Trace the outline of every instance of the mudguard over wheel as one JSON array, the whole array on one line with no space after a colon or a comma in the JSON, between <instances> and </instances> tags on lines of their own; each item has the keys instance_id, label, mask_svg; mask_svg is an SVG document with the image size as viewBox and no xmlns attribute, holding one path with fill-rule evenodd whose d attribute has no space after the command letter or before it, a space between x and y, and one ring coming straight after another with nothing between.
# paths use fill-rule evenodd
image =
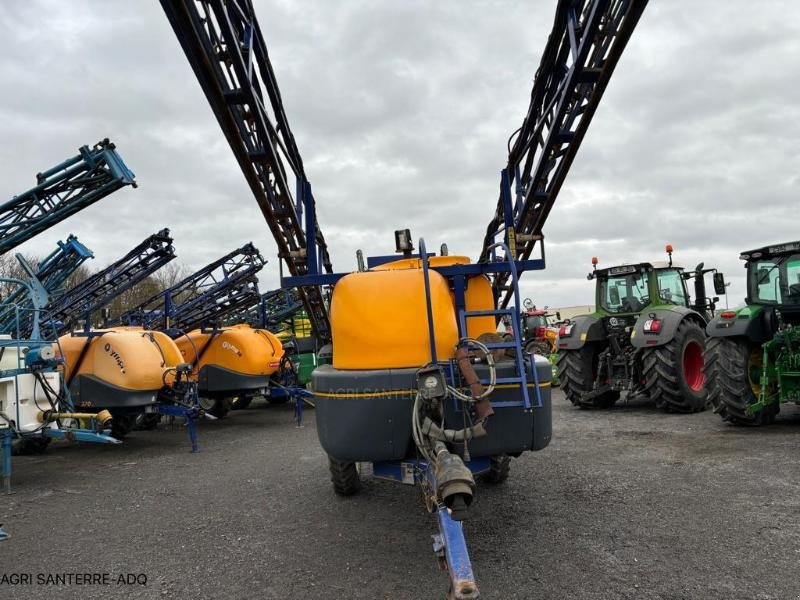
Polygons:
<instances>
[{"instance_id":1,"label":"mudguard over wheel","mask_svg":"<svg viewBox=\"0 0 800 600\"><path fill-rule=\"evenodd\" d=\"M331 480L336 494L343 496L350 496L356 494L361 488L361 480L357 465L353 462L342 462L329 457L329 468L331 475Z\"/></svg>"},{"instance_id":2,"label":"mudguard over wheel","mask_svg":"<svg viewBox=\"0 0 800 600\"><path fill-rule=\"evenodd\" d=\"M694 321L686 319L678 327L672 340L663 346L645 349L643 359L644 391L658 408L668 411L690 413L705 410L708 405L708 396L706 388L706 380L703 369L703 356L706 340L705 333L699 324Z\"/></svg>"},{"instance_id":3,"label":"mudguard over wheel","mask_svg":"<svg viewBox=\"0 0 800 600\"><path fill-rule=\"evenodd\" d=\"M583 408L593 407L610 408L619 398L619 391L609 391L587 400L584 395L592 391L597 374L598 356L602 348L596 344L587 343L579 349L573 350L560 350L557 357L558 378L560 382L560 387L569 401L574 405Z\"/></svg>"},{"instance_id":4,"label":"mudguard over wheel","mask_svg":"<svg viewBox=\"0 0 800 600\"><path fill-rule=\"evenodd\" d=\"M705 357L705 369L709 399L715 410L725 420L734 424L756 426L772 422L779 409L779 404L769 405L754 415L746 412L747 406L758 402L760 368L761 364L761 347L742 338L711 338L708 342Z\"/></svg>"}]
</instances>

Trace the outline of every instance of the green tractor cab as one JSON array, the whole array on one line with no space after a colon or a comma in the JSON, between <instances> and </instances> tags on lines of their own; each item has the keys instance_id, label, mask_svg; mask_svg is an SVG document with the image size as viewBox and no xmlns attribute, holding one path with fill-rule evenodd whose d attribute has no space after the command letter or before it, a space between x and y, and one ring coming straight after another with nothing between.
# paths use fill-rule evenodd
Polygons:
<instances>
[{"instance_id":1,"label":"green tractor cab","mask_svg":"<svg viewBox=\"0 0 800 600\"><path fill-rule=\"evenodd\" d=\"M706 340L705 327L713 315L717 298L706 298L705 273L713 272L716 293L725 293L724 277L714 269L706 269L702 262L691 272L672 263L672 247L667 245L668 262L645 262L597 269L597 258L592 258L593 270L587 278L596 281L596 308L595 313L579 316L560 325L557 362L562 389L569 400L578 407L610 407L619 399L622 392L647 398L664 410L680 412L702 411L708 404L703 367L703 354ZM689 279L694 281L695 302L691 301L686 284Z\"/></svg>"},{"instance_id":2,"label":"green tractor cab","mask_svg":"<svg viewBox=\"0 0 800 600\"><path fill-rule=\"evenodd\" d=\"M800 404L800 240L744 252L739 257L744 261L747 272L747 290L746 305L737 309L721 311L707 326L709 341L705 357L709 396L715 410L724 420L741 425L758 425L772 422L779 411L781 402Z\"/></svg>"}]
</instances>

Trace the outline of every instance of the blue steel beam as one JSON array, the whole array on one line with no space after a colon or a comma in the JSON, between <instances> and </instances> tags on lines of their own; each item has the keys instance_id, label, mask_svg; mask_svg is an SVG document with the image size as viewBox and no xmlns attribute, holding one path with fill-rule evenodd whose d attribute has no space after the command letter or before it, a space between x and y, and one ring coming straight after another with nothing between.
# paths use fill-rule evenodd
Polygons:
<instances>
[{"instance_id":1,"label":"blue steel beam","mask_svg":"<svg viewBox=\"0 0 800 600\"><path fill-rule=\"evenodd\" d=\"M79 149L79 154L37 175L37 186L0 205L0 255L108 195L128 185L136 187L134 176L115 149L115 145L105 138L92 148L84 146Z\"/></svg>"},{"instance_id":2,"label":"blue steel beam","mask_svg":"<svg viewBox=\"0 0 800 600\"><path fill-rule=\"evenodd\" d=\"M522 125L509 139L509 154L496 211L487 229L480 261L490 261L495 258L490 248L497 241L506 241L515 260L528 260L537 242L543 245L543 227L619 59L647 4L647 0L560 0L557 7L554 24L535 76L529 109ZM514 292L507 284L509 273L503 272L494 277L493 286L502 306L507 306ZM512 203L510 191L511 182L515 182L515 197Z\"/></svg>"},{"instance_id":3,"label":"blue steel beam","mask_svg":"<svg viewBox=\"0 0 800 600\"><path fill-rule=\"evenodd\" d=\"M150 236L125 255L107 267L48 303L45 310L49 318L60 325L60 330L64 331L74 322L85 317L108 304L115 298L132 287L176 257L169 230L166 228Z\"/></svg>"},{"instance_id":4,"label":"blue steel beam","mask_svg":"<svg viewBox=\"0 0 800 600\"><path fill-rule=\"evenodd\" d=\"M38 263L35 273L36 278L44 287L50 300L57 295L68 278L85 262L94 256L92 252L77 239L74 235L70 235L66 241L59 241L57 249ZM17 320L17 315L24 315L25 329L31 327L27 322L33 313L33 303L29 295L23 287L17 287L12 293L2 299L0 306L0 333L16 334L18 325ZM22 257L18 254L18 260L23 261Z\"/></svg>"},{"instance_id":5,"label":"blue steel beam","mask_svg":"<svg viewBox=\"0 0 800 600\"><path fill-rule=\"evenodd\" d=\"M141 325L148 329L175 328L187 331L201 326L216 325L226 316L258 301L259 297L256 275L267 263L251 242L204 267L168 289L155 295L116 318L112 323Z\"/></svg>"},{"instance_id":6,"label":"blue steel beam","mask_svg":"<svg viewBox=\"0 0 800 600\"><path fill-rule=\"evenodd\" d=\"M278 246L279 254L293 277L333 272L326 243L316 218L315 203L302 161L284 110L279 90L263 36L250 0L161 0L161 4L246 179ZM330 326L321 288L303 287L299 292L317 336L324 340L330 340Z\"/></svg>"}]
</instances>

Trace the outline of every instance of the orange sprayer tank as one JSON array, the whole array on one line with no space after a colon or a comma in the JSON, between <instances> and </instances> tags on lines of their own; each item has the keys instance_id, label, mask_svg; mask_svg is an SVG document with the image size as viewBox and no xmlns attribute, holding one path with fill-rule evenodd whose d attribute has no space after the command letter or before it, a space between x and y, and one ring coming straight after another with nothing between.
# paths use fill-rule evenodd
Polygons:
<instances>
[{"instance_id":1,"label":"orange sprayer tank","mask_svg":"<svg viewBox=\"0 0 800 600\"><path fill-rule=\"evenodd\" d=\"M331 304L332 335L334 343L333 366L337 369L376 369L418 367L430 361L430 351L424 283L420 259L410 258L385 263L366 272L353 273L342 278L335 286ZM434 328L438 358L451 358L458 338L457 319L454 298L446 279L431 269L429 275ZM490 310L495 307L490 283L483 275L469 278L465 298L467 310ZM497 331L493 316L467 319L468 335L476 337L483 333ZM446 266L456 264L469 264L469 258L460 256L430 257L430 266Z\"/></svg>"},{"instance_id":2,"label":"orange sprayer tank","mask_svg":"<svg viewBox=\"0 0 800 600\"><path fill-rule=\"evenodd\" d=\"M201 393L212 392L222 394L268 387L270 376L277 371L284 353L282 344L276 336L267 330L253 328L245 324L241 324L214 330L203 331L198 329L175 339L185 362L193 365L193 375L197 380Z\"/></svg>"},{"instance_id":3,"label":"orange sprayer tank","mask_svg":"<svg viewBox=\"0 0 800 600\"><path fill-rule=\"evenodd\" d=\"M180 353L174 342L163 333L148 331L133 327L119 327L92 332L92 337L68 334L60 337L55 351L62 352L65 361L64 376L77 407L94 407L111 408L134 407L155 403L158 391L167 383L171 382L171 369L182 361Z\"/></svg>"}]
</instances>

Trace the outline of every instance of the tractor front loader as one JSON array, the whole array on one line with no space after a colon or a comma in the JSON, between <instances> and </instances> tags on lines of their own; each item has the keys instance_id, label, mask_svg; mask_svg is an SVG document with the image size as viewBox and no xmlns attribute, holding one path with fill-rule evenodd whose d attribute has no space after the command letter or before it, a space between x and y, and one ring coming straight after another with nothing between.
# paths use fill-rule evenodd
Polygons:
<instances>
[{"instance_id":1,"label":"tractor front loader","mask_svg":"<svg viewBox=\"0 0 800 600\"><path fill-rule=\"evenodd\" d=\"M561 386L567 398L576 406L608 408L616 402L624 390L630 396L646 397L664 411L693 412L704 410L708 402L703 369L703 354L706 340L705 327L713 315L717 298L706 298L705 273L714 272L715 292L725 293L724 277L714 269L706 269L702 262L691 272L672 263L672 247L667 244L668 262L631 264L598 269L596 257L592 259L594 269L587 278L596 280L596 312L564 322L559 328L558 363ZM686 284L689 279L694 281L695 301L691 303Z\"/></svg>"},{"instance_id":2,"label":"tractor front loader","mask_svg":"<svg viewBox=\"0 0 800 600\"><path fill-rule=\"evenodd\" d=\"M723 311L710 322L707 328L709 340L705 356L705 370L710 401L723 419L737 425L760 425L772 422L779 411L781 402L800 404L800 240L744 252L739 257L744 261L747 272L747 294L745 307Z\"/></svg>"}]
</instances>

